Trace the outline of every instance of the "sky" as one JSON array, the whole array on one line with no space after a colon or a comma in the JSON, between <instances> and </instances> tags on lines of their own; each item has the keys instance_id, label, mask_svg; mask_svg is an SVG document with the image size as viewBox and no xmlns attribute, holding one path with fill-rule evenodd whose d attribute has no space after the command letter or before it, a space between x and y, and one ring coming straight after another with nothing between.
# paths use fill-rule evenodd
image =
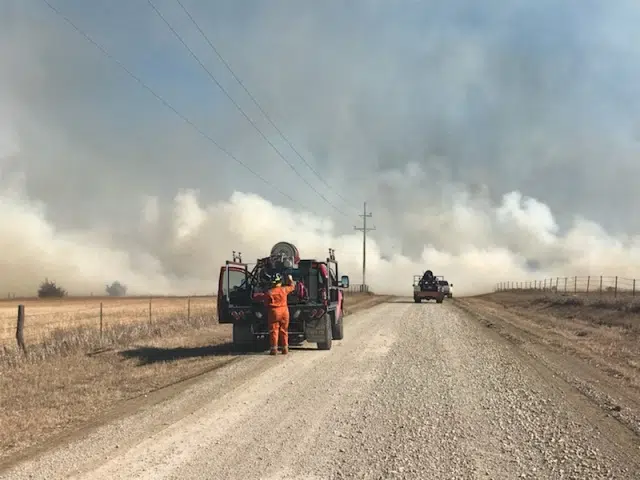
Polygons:
<instances>
[{"instance_id":1,"label":"sky","mask_svg":"<svg viewBox=\"0 0 640 480\"><path fill-rule=\"evenodd\" d=\"M324 258L331 247L352 283L361 283L362 258L361 211L366 200L375 228L368 238L367 283L379 293L410 294L412 277L429 268L451 280L457 296L491 291L497 282L570 275L640 276L640 219L637 215L640 141L640 6L635 2L521 0L495 1L265 0L220 1L180 0L223 59L223 63L176 0L155 0L151 2L192 51L193 57L147 0L110 1L47 0L61 15L56 14L44 0L0 0L0 208L0 294L33 295L44 278L54 279L72 294L100 293L115 279L127 285L131 294L209 293L216 290L219 268L235 249L248 261L265 255L276 241L295 242L303 256ZM107 55L64 20L63 15L102 47Z\"/></svg>"}]
</instances>

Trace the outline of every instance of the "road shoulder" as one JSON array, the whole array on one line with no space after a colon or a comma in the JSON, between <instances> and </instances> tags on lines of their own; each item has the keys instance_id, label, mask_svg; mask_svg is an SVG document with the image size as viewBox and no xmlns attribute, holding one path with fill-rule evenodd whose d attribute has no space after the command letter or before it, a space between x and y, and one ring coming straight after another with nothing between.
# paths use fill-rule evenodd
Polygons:
<instances>
[{"instance_id":1,"label":"road shoulder","mask_svg":"<svg viewBox=\"0 0 640 480\"><path fill-rule=\"evenodd\" d=\"M569 323L564 319L555 316L497 302L487 297L457 299L454 305L464 311L489 330L500 336L526 355L561 379L599 408L600 416L613 419L631 432L637 445L640 446L640 392L636 383L638 377L620 375L614 367L616 362L608 352L598 347L597 334L588 342L576 332L582 332L585 325Z\"/></svg>"}]
</instances>

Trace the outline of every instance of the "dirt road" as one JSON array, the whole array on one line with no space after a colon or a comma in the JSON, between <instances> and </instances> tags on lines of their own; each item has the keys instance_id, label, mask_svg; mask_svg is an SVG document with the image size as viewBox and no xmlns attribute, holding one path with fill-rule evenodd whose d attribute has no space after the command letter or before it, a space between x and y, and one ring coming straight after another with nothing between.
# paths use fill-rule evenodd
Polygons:
<instances>
[{"instance_id":1,"label":"dirt road","mask_svg":"<svg viewBox=\"0 0 640 480\"><path fill-rule=\"evenodd\" d=\"M0 478L151 479L280 479L369 478L446 479L451 478L632 479L640 473L640 443L637 436L545 367L450 303L414 304L410 301L384 304L349 317L345 325L345 338L327 352L312 348L295 350L288 356L249 355L202 379L176 396L98 430L84 438L0 474Z\"/></svg>"}]
</instances>

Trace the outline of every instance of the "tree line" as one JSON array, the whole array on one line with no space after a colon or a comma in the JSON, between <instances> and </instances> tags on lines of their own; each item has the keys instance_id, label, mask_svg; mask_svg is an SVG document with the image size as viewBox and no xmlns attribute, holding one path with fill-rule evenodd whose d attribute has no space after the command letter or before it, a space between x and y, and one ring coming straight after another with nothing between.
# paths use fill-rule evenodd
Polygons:
<instances>
[{"instance_id":1,"label":"tree line","mask_svg":"<svg viewBox=\"0 0 640 480\"><path fill-rule=\"evenodd\" d=\"M38 298L62 298L68 295L68 291L61 286L56 284L56 282L45 279L40 285L38 292ZM110 296L116 297L121 296L125 296L127 291L127 287L118 281L114 281L111 285L106 285L105 292Z\"/></svg>"}]
</instances>

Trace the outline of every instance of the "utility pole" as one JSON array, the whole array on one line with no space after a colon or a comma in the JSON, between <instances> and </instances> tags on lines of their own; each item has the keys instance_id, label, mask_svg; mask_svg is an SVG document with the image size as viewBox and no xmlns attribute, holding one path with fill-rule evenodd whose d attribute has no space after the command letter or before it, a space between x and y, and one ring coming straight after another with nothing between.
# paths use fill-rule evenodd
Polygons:
<instances>
[{"instance_id":1,"label":"utility pole","mask_svg":"<svg viewBox=\"0 0 640 480\"><path fill-rule=\"evenodd\" d=\"M367 218L372 217L372 213L367 213L367 204L368 203L364 202L364 209L363 214L358 216L363 217L363 227L358 227L354 226L354 230L361 231L363 232L363 263L362 280L363 288L366 288L366 244L367 232L370 231L376 230L376 226L367 228Z\"/></svg>"}]
</instances>

